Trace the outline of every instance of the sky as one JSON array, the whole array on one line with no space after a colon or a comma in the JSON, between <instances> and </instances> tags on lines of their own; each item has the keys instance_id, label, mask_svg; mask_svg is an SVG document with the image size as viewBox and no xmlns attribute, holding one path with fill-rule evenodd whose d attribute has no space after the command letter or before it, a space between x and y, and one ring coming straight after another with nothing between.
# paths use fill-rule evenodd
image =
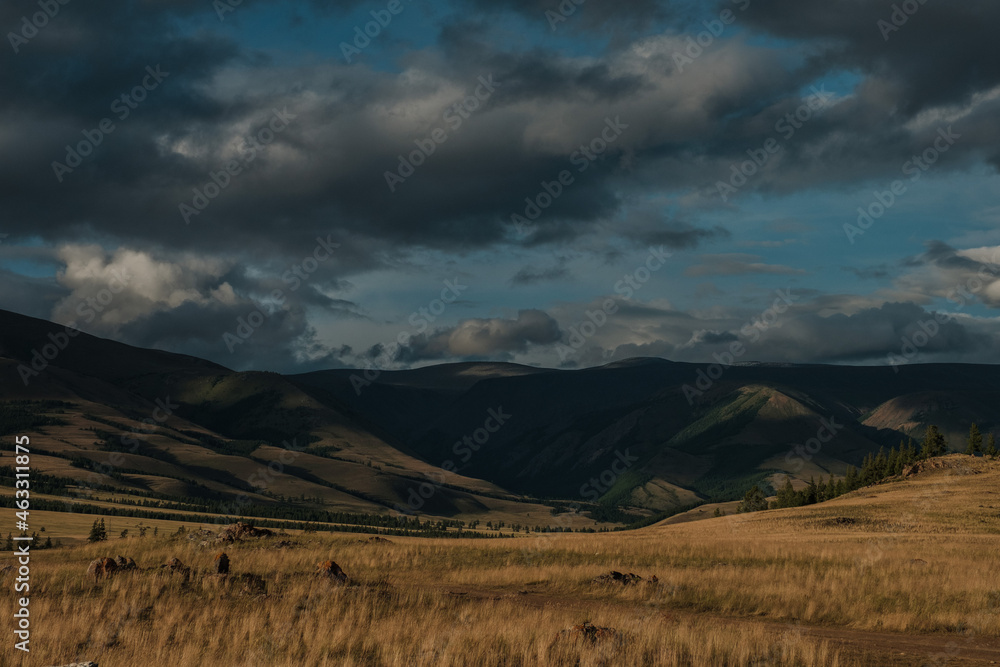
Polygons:
<instances>
[{"instance_id":1,"label":"sky","mask_svg":"<svg viewBox=\"0 0 1000 667\"><path fill-rule=\"evenodd\" d=\"M1000 363L1000 41L1000 4L991 1L737 0L672 2L661 0L376 0L277 2L265 0L7 0L0 9L0 307L124 342L207 358L231 368L296 372L345 367L395 369L466 360L505 361L556 368L582 368L638 357L721 363L763 362L886 365L939 362Z\"/></svg>"}]
</instances>

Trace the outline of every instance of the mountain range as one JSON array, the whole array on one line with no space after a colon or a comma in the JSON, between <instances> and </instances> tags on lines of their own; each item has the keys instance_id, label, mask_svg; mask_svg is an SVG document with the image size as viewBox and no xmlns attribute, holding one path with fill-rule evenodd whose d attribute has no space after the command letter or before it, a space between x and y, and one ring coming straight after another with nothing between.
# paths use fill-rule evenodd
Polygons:
<instances>
[{"instance_id":1,"label":"mountain range","mask_svg":"<svg viewBox=\"0 0 1000 667\"><path fill-rule=\"evenodd\" d=\"M576 528L648 520L702 503L735 500L754 484L772 485L787 474L800 486L811 477L839 475L874 451L920 435L928 424L937 424L958 450L972 421L985 432L1000 431L1000 366L944 364L873 367L747 363L729 366L681 363L651 357L578 370L553 370L506 363L466 362L406 370L334 369L297 375L233 371L215 363L188 356L133 347L6 311L0 311L0 435L30 434L33 472L52 483L52 497L71 495L114 504L129 499L171 500L231 511L265 508L276 517L282 508L378 515L401 513L469 522L480 520L544 527L563 517Z\"/></svg>"}]
</instances>

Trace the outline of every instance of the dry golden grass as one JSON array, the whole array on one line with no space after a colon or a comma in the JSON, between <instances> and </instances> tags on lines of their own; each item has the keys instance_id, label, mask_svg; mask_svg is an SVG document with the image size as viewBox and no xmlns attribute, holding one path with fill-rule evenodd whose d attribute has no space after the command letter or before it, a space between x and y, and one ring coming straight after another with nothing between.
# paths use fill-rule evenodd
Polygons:
<instances>
[{"instance_id":1,"label":"dry golden grass","mask_svg":"<svg viewBox=\"0 0 1000 667\"><path fill-rule=\"evenodd\" d=\"M1000 636L1000 493L1000 464L954 456L941 468L813 507L736 516L613 534L539 536L498 540L436 540L394 537L391 544L370 544L358 535L297 535L294 549L260 548L270 542L226 546L234 573L256 573L268 579L267 596L241 595L197 574L188 586L150 570L95 585L82 576L90 559L122 552L150 569L174 555L197 570L208 571L217 548L200 548L188 540L135 539L36 553L32 571L33 665L96 659L104 667L150 664L191 665L801 665L922 664L917 658L888 663L895 633L938 633L924 639L934 646L966 639L993 647ZM560 631L586 621L620 630L624 639L595 645L555 639ZM592 584L592 578L611 569L658 576L658 583L626 587ZM349 586L339 587L311 577L317 563L332 557L353 577ZM0 664L21 664L9 641L0 648ZM877 642L851 642L866 631L885 632ZM844 640L828 643L816 633L819 626ZM6 617L12 601L5 595L0 610Z\"/></svg>"}]
</instances>

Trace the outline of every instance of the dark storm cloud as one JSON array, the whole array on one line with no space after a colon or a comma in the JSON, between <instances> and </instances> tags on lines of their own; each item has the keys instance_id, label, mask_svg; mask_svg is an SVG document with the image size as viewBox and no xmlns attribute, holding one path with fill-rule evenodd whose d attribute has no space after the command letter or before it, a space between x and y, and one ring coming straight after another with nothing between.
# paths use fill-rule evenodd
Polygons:
<instances>
[{"instance_id":1,"label":"dark storm cloud","mask_svg":"<svg viewBox=\"0 0 1000 667\"><path fill-rule=\"evenodd\" d=\"M394 74L334 63L280 68L214 33L184 34L177 21L211 8L195 0L122 6L107 2L65 6L58 17L18 55L6 54L0 84L18 93L0 104L7 132L1 133L0 191L15 239L33 233L51 239L97 232L119 239L216 252L240 246L296 254L317 234L334 231L342 238L380 239L388 251L414 243L449 249L489 246L509 241L509 219L568 165L569 154L601 133L603 116L621 115L631 129L546 210L526 244L555 243L595 231L592 223L620 211L627 189L641 194L655 182L707 188L771 132L775 122L803 103L796 91L812 78L845 67L870 73L858 94L810 122L749 187L778 191L892 172L903 157L923 147L936 128L914 131L902 129L890 110L916 111L932 103L961 101L995 83L1000 66L994 39L983 34L1000 10L989 3L927 4L885 43L875 23L888 9L864 4L847 12L816 2L753 6L740 16L742 23L777 35L818 41L797 48L806 60L797 65L764 48L721 41L686 74L674 71L671 56L679 44L646 44L644 60L625 48L587 59L562 57L539 46L521 53L503 50L486 28L471 23L445 24L439 43L445 60L426 54L411 57L422 76L406 82ZM57 184L50 163L108 114L109 102L141 81L145 67L159 64L171 74L79 167ZM442 120L449 104L473 93L479 76L493 76L499 87L394 193L384 179ZM223 169L244 137L265 127L276 108L295 117L209 205L186 226L178 210ZM643 1L580 6L578 19L648 17L669 9L665 3ZM688 248L723 232L666 226L641 240ZM981 139L998 131L976 115L962 135L980 138L966 143L988 153ZM545 1L510 1L490 6L531 16L548 7ZM20 1L0 8L0 25L14 25L33 4ZM355 256L358 269L378 263L374 251ZM953 34L946 49L925 48ZM404 120L417 107L426 121ZM636 165L624 186L623 165Z\"/></svg>"},{"instance_id":2,"label":"dark storm cloud","mask_svg":"<svg viewBox=\"0 0 1000 667\"><path fill-rule=\"evenodd\" d=\"M893 82L890 94L902 113L910 115L928 106L965 101L975 92L990 88L1000 83L1000 43L995 38L995 28L1000 22L1000 5L990 0L970 0L963 2L941 2L913 0L897 3L875 2L831 2L827 0L776 0L772 2L755 3L746 11L745 20L754 26L782 38L806 40L813 44L811 63L814 68L862 71ZM893 17L896 5L906 10Z\"/></svg>"},{"instance_id":3,"label":"dark storm cloud","mask_svg":"<svg viewBox=\"0 0 1000 667\"><path fill-rule=\"evenodd\" d=\"M899 356L904 345L919 331L931 330L936 331L919 350L926 360L937 355L951 355L952 359L989 350L991 345L990 337L968 331L967 327L955 320L937 323L934 314L912 303L889 303L877 308L870 308L851 315L839 313L824 317L813 313L799 316L765 334L760 345L762 359L794 362L872 362L893 353Z\"/></svg>"},{"instance_id":4,"label":"dark storm cloud","mask_svg":"<svg viewBox=\"0 0 1000 667\"><path fill-rule=\"evenodd\" d=\"M676 319L674 327L660 329L663 338L643 344L602 342L606 351L595 348L599 355L617 360L639 356L662 356L681 361L703 362L712 360L713 353L725 353L734 341L742 341L745 351L740 360L752 360L799 363L886 363L889 354L901 357L907 341L919 340L919 362L994 357L994 335L957 319L941 316L911 303L887 303L877 307L863 308L852 314L838 313L823 316L823 300L797 304L769 327L744 330L744 325L755 320L734 312L728 317L717 315L713 324L728 320L732 330L703 329L710 319ZM670 341L685 337L685 326L691 338L680 346Z\"/></svg>"},{"instance_id":5,"label":"dark storm cloud","mask_svg":"<svg viewBox=\"0 0 1000 667\"><path fill-rule=\"evenodd\" d=\"M311 311L352 319L365 318L363 305L344 298L351 277L372 269L407 265L414 248L457 252L519 245L526 252L573 241L613 259L629 244L691 249L730 237L730 230L672 212L674 194L694 192L684 206L695 213L723 205L712 187L776 133L779 122L803 107L815 82L846 73L863 77L854 90L842 91L798 128L739 193L779 193L898 177L901 163L930 145L940 128L954 123L961 137L936 169L961 168L982 159L1000 166L1000 101L989 93L1000 83L1000 43L993 38L1000 7L994 2L929 0L885 39L877 21L891 19L892 3L781 0L750 4L735 25L682 73L674 58L686 38L680 26L697 32L725 6L640 0L583 3L557 30L560 39L508 46L513 17L547 29L546 13L560 4L549 0L471 0L450 4L426 24L438 42L377 66L366 60L347 67L341 59L274 59L228 37L242 17L228 17L224 35L208 0L154 0L138 3L75 0L15 55L9 48L0 58L0 197L8 243L37 238L53 246L97 241L105 247L141 248L163 291L139 286L117 299L102 332L136 344L167 347L220 360L221 338L275 289L288 289L284 274L322 245L338 244L338 250L232 356L235 366L266 358L285 369L300 363L339 364L344 352L324 348L308 321ZM761 356L789 360L859 360L886 348L926 313L917 306L840 304L843 315L803 312L762 340ZM414 338L398 355L401 362L448 358L505 357L555 344L563 336L555 317L526 309L515 318L476 319ZM610 353L698 355L746 321L742 312L710 320L635 304L600 333L609 337L641 319L647 339L595 340L573 363L597 360ZM3 304L34 314L72 313L73 302L101 286L78 277L83 260L67 260L67 273L49 281L4 273ZM905 265L919 274L900 283L919 303L943 295L981 264L941 243ZM717 253L686 269L689 276L805 273L752 255ZM52 165L108 116L116 129L58 183ZM169 73L125 119L117 119L110 105L158 66ZM515 239L511 223L565 170L573 178L532 221L528 233ZM926 351L958 354L982 345L980 334L951 322ZM529 256L510 284L526 285L572 277L565 266ZM385 180L441 127L449 137L391 189ZM278 114L283 124L231 178L223 170ZM0 4L0 31L16 29L22 16L37 11L36 0ZM612 123L623 130L594 160L572 161ZM221 192L185 223L180 211L222 178ZM324 17L369 6L351 1L314 4ZM479 101L456 128L446 118L449 109L470 99ZM169 259L186 250L216 267ZM1000 291L978 295L988 305L1000 304ZM484 79L495 82L488 95L474 98ZM608 42L594 30L607 24L615 33ZM566 49L563 34L579 40L580 49ZM873 270L857 269L858 277L886 277ZM187 28L206 16L209 28Z\"/></svg>"},{"instance_id":6,"label":"dark storm cloud","mask_svg":"<svg viewBox=\"0 0 1000 667\"><path fill-rule=\"evenodd\" d=\"M609 30L624 27L638 30L653 22L675 17L680 6L690 4L685 2L668 2L664 0L621 0L617 2L558 0L468 0L457 4L463 7L481 12L514 11L531 20L537 21L552 32L560 31L599 30L605 33Z\"/></svg>"},{"instance_id":7,"label":"dark storm cloud","mask_svg":"<svg viewBox=\"0 0 1000 667\"><path fill-rule=\"evenodd\" d=\"M417 59L424 83L410 84L393 74L335 63L283 69L211 33L179 34L174 20L208 8L203 3L179 2L89 11L70 7L5 70L6 84L19 92L17 105L4 108L4 120L18 131L0 135L5 158L0 166L0 190L15 238L37 233L50 240L100 233L115 239L218 253L236 247L251 253L262 247L294 256L317 234L333 232L340 239L380 239L386 252L412 243L444 248L487 246L506 240L511 217L570 164L570 155L599 135L612 111L639 96L656 96L657 83L635 68L623 68L606 59L566 59L541 49L515 54L477 40L475 30L444 30L441 44L449 60ZM594 231L591 224L621 207L620 160L628 151L644 149L642 135L662 119L646 112L629 143L612 146L585 170L543 215L526 244L555 243ZM76 144L106 116L112 100L141 82L146 67L159 64L170 75L71 173L57 183L51 162L65 160L66 144ZM498 82L497 91L405 182L389 193L385 178L442 120L449 105L474 92L482 75ZM195 204L247 136L265 128L275 109L288 111L289 125L242 167L204 211L183 220L178 206ZM714 232L669 228L658 233L665 243L689 247ZM557 116L597 104L606 108L575 117L573 127L559 127ZM428 110L426 123L398 122L415 105ZM376 249L354 255L357 269L375 264ZM53 38L61 30L74 34L72 51ZM14 22L22 8L8 8L6 18Z\"/></svg>"},{"instance_id":8,"label":"dark storm cloud","mask_svg":"<svg viewBox=\"0 0 1000 667\"><path fill-rule=\"evenodd\" d=\"M212 303L207 306L187 303L171 310L159 311L133 321L121 327L116 338L124 342L142 347L163 349L209 359L232 369L241 370L259 367L261 359L267 359L267 368L281 372L303 371L303 369L344 367L339 355L346 350L332 350L317 341L315 329L310 326L304 310L300 308L286 308L272 311L252 303L243 302L235 304ZM260 313L263 317L259 321L254 313Z\"/></svg>"}]
</instances>

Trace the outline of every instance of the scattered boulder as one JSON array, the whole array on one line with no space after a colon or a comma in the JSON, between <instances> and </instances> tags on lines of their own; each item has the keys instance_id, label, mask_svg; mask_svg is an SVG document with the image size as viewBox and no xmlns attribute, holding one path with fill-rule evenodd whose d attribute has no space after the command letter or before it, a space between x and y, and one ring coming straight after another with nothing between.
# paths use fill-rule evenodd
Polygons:
<instances>
[{"instance_id":1,"label":"scattered boulder","mask_svg":"<svg viewBox=\"0 0 1000 667\"><path fill-rule=\"evenodd\" d=\"M587 621L580 625L577 625L567 630L560 631L557 640L567 640L595 644L609 642L620 642L624 639L621 632L612 628L596 626Z\"/></svg>"},{"instance_id":2,"label":"scattered boulder","mask_svg":"<svg viewBox=\"0 0 1000 667\"><path fill-rule=\"evenodd\" d=\"M166 563L160 566L160 568L165 570L172 575L177 575L182 577L183 582L189 582L192 570L176 557L174 557L169 559Z\"/></svg>"},{"instance_id":3,"label":"scattered boulder","mask_svg":"<svg viewBox=\"0 0 1000 667\"><path fill-rule=\"evenodd\" d=\"M118 555L115 560L119 571L136 571L139 569L134 559L120 555Z\"/></svg>"},{"instance_id":4,"label":"scattered boulder","mask_svg":"<svg viewBox=\"0 0 1000 667\"><path fill-rule=\"evenodd\" d=\"M609 571L609 572L594 578L591 583L602 584L619 584L625 586L642 583L647 581L642 576L632 573L623 573L616 571ZM654 575L648 582L653 583L658 582L658 578Z\"/></svg>"},{"instance_id":5,"label":"scattered boulder","mask_svg":"<svg viewBox=\"0 0 1000 667\"><path fill-rule=\"evenodd\" d=\"M230 568L230 561L228 555L224 552L220 552L215 557L215 573L217 574L224 575L229 574Z\"/></svg>"},{"instance_id":6,"label":"scattered boulder","mask_svg":"<svg viewBox=\"0 0 1000 667\"><path fill-rule=\"evenodd\" d=\"M101 579L111 577L118 569L118 565L114 559L104 557L93 560L89 565L87 571L87 575L94 578L95 584Z\"/></svg>"},{"instance_id":7,"label":"scattered boulder","mask_svg":"<svg viewBox=\"0 0 1000 667\"><path fill-rule=\"evenodd\" d=\"M342 583L346 583L348 581L348 577L338 564L331 560L329 560L322 563L318 564L316 574L319 577L335 579Z\"/></svg>"},{"instance_id":8,"label":"scattered boulder","mask_svg":"<svg viewBox=\"0 0 1000 667\"><path fill-rule=\"evenodd\" d=\"M243 522L238 522L225 527L218 535L218 540L227 543L232 543L250 538L255 538L268 537L273 535L273 531L268 529L258 528L250 524Z\"/></svg>"},{"instance_id":9,"label":"scattered boulder","mask_svg":"<svg viewBox=\"0 0 1000 667\"><path fill-rule=\"evenodd\" d=\"M218 540L218 536L215 532L203 528L190 531L187 535L187 539L193 542L197 542L198 546L208 546L209 544Z\"/></svg>"}]
</instances>

